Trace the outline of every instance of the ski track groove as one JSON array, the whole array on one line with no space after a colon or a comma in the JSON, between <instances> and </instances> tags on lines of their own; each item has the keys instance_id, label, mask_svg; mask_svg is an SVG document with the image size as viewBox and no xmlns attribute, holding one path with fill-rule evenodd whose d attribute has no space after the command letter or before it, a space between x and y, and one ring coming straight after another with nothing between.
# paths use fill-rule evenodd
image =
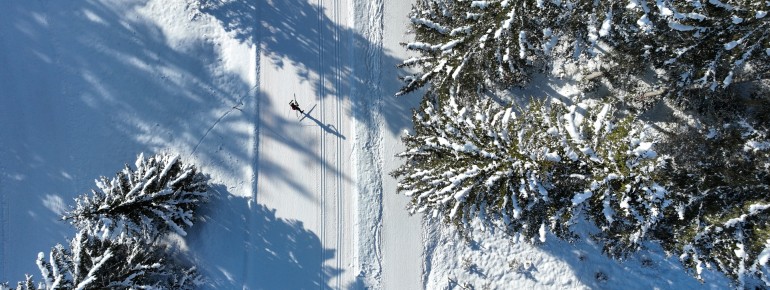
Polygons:
<instances>
[{"instance_id":1,"label":"ski track groove","mask_svg":"<svg viewBox=\"0 0 770 290\"><path fill-rule=\"evenodd\" d=\"M320 130L320 138L321 172L319 176L320 192L320 207L319 205L321 250L320 254L322 263L319 270L320 278L319 289L323 289L323 287L326 283L324 274L324 250L327 244L325 231L326 221L326 181L325 179L327 167L326 161L326 143L324 130ZM318 9L318 30L320 32L318 36L319 78L318 96L321 108L319 118L323 125L325 121L325 104L324 100L325 88L324 64L325 66L323 45L324 39L323 31L324 17L324 9ZM318 0L318 7L323 8L324 0Z\"/></svg>"},{"instance_id":2,"label":"ski track groove","mask_svg":"<svg viewBox=\"0 0 770 290\"><path fill-rule=\"evenodd\" d=\"M336 193L337 207L337 217L336 221L337 235L336 247L337 251L336 258L336 269L342 270L342 254L344 249L342 248L343 230L343 197L342 199L343 192L341 176L342 168L342 142L338 136L335 140L337 144L336 149L336 166L338 169L338 173L336 177L337 195ZM340 68L341 66L340 51L339 12L339 0L334 0L334 30L335 68L336 115L336 129L340 134L341 122L341 108L342 88ZM342 277L337 277L337 289L341 289Z\"/></svg>"},{"instance_id":3,"label":"ski track groove","mask_svg":"<svg viewBox=\"0 0 770 290\"><path fill-rule=\"evenodd\" d=\"M258 27L255 31L255 39L253 55L254 67L254 81L256 90L254 90L250 97L254 101L253 114L253 120L252 159L253 165L252 175L251 194L249 206L249 213L246 217L249 231L246 234L250 245L257 245L256 234L258 230L255 222L259 220L254 209L258 206L258 190L260 166L259 165L260 158L261 130L261 96L263 93L261 91L261 64L262 42L262 28L255 21L254 26ZM243 277L248 277L254 267L252 263L256 258L254 251L247 248L245 257ZM262 10L258 4L255 11L255 19L262 19ZM250 283L245 281L245 286Z\"/></svg>"},{"instance_id":4,"label":"ski track groove","mask_svg":"<svg viewBox=\"0 0 770 290\"><path fill-rule=\"evenodd\" d=\"M320 230L322 249L326 249L328 244L333 244L335 251L333 265L335 270L343 270L342 259L342 242L344 237L343 218L343 195L342 160L343 143L338 136L332 140L328 140L326 130L319 130L321 136L320 149L323 162L320 177L320 215L321 221ZM332 109L334 126L328 129L339 131L342 125L342 85L340 49L339 0L332 0L331 5L331 21L334 28L330 36L319 32L319 101L322 109L320 118L322 125L329 127L326 119L327 109ZM327 74L329 75L332 87L331 93L335 94L329 108L326 107L327 89ZM324 25L327 20L324 9L320 9L318 17L318 31L324 31ZM342 289L342 275L334 278L334 285L326 285L336 289ZM336 231L333 241L329 241L326 232L328 226L333 226ZM321 289L329 281L322 281L331 277L326 277L324 271L325 263L321 263ZM333 180L329 180L329 161L334 163L330 165L341 171L334 174ZM329 198L327 190L329 186L334 186L333 197ZM318 0L318 6L324 8L327 3L322 0ZM331 214L326 211L329 206L334 207L335 212ZM333 60L327 60L327 52L333 53ZM325 47L330 39L332 47ZM335 144L327 144L327 140L333 142ZM335 150L327 153L328 149ZM330 145L335 148L326 148ZM335 225L326 225L331 222ZM325 71L330 68L329 72ZM330 65L334 67L326 67Z\"/></svg>"}]
</instances>

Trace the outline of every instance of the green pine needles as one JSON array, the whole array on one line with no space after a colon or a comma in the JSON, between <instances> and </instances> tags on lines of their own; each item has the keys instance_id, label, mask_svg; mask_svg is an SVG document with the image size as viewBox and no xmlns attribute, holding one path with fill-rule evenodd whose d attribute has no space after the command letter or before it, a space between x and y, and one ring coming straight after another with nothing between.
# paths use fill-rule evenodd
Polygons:
<instances>
[{"instance_id":1,"label":"green pine needles","mask_svg":"<svg viewBox=\"0 0 770 290\"><path fill-rule=\"evenodd\" d=\"M436 216L466 228L472 219L497 221L532 241L543 240L549 231L564 239L574 237L571 227L582 217L600 229L594 236L604 242L605 251L616 258L640 248L644 241L658 241L665 249L676 254L699 275L703 267L714 266L745 287L770 285L770 229L767 225L770 212L770 148L765 96L770 68L770 2L754 0L690 1L497 1L417 0L409 16L416 40L403 46L418 55L403 62L400 67L416 67L417 73L403 77L404 84L397 96L427 86L421 107L414 113L414 133L403 136L407 150L399 154L405 163L391 174L399 179L398 191L411 197L408 210ZM587 99L570 103L531 101L526 107L502 107L483 96L518 86L526 86L534 74L572 78L598 97L621 100L620 107L631 109L616 111L614 103ZM636 115L662 99L675 101L676 110L694 110L696 127L669 135L656 135ZM711 131L699 129L705 123Z\"/></svg>"},{"instance_id":2,"label":"green pine needles","mask_svg":"<svg viewBox=\"0 0 770 290\"><path fill-rule=\"evenodd\" d=\"M707 266L713 266L745 285L751 285L748 278L757 278L762 281L770 281L767 265L770 255L770 144L767 125L740 120L709 129L705 135L699 132L687 131L670 138L663 150L670 152L670 161L665 167L665 185L672 193L672 206L666 214L668 220L661 224L657 238L666 249L681 253L680 259L695 271L696 276L700 276L702 269ZM697 156L687 152L699 152Z\"/></svg>"},{"instance_id":3,"label":"green pine needles","mask_svg":"<svg viewBox=\"0 0 770 290\"><path fill-rule=\"evenodd\" d=\"M543 238L545 228L562 237L569 237L576 212L586 209L594 223L608 232L607 238L616 240L608 250L619 253L636 248L657 222L668 205L664 202L668 192L651 179L657 164L657 155L653 149L654 142L641 125L627 121L615 122L610 104L586 101L571 105L533 101L527 108L515 107L503 108L487 102L465 107L458 106L452 98L447 106L439 107L427 102L414 115L415 134L402 137L408 149L397 155L406 159L405 164L392 173L399 181L398 190L411 197L410 211L442 215L464 226L470 219L483 215L503 220L512 230L530 238Z\"/></svg>"}]
</instances>

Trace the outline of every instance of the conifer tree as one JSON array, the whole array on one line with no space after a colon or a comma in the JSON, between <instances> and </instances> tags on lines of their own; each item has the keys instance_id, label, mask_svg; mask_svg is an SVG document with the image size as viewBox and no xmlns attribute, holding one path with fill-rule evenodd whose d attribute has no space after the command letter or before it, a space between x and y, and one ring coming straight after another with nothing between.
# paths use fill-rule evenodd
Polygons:
<instances>
[{"instance_id":1,"label":"conifer tree","mask_svg":"<svg viewBox=\"0 0 770 290\"><path fill-rule=\"evenodd\" d=\"M770 8L770 2L756 0L752 1L728 0L726 1L657 1L654 7L644 1L633 1L641 4L629 6L629 10L635 11L639 18L640 33L644 43L627 43L626 45L646 48L642 54L654 67L665 70L671 91L679 95L684 91L695 88L706 88L711 91L727 88L735 81L747 81L769 79L770 64L770 16L766 16Z\"/></svg>"},{"instance_id":2,"label":"conifer tree","mask_svg":"<svg viewBox=\"0 0 770 290\"><path fill-rule=\"evenodd\" d=\"M415 75L403 77L405 84L397 95L406 94L430 82L437 92L445 95L449 90L474 92L480 88L520 86L527 84L532 72L542 72L548 70L554 54L560 54L565 58L576 59L595 56L598 39L610 36L613 13L622 7L612 1L574 2L562 1L480 1L418 0L409 16L415 32L415 41L404 44L407 49L421 54L403 62L400 67L419 66L423 69ZM462 97L471 97L471 94L461 94ZM618 25L623 23L623 18L619 18Z\"/></svg>"},{"instance_id":3,"label":"conifer tree","mask_svg":"<svg viewBox=\"0 0 770 290\"><path fill-rule=\"evenodd\" d=\"M672 206L666 214L667 220L661 224L656 237L670 251L679 253L683 262L695 271L698 277L705 266L713 266L738 281L744 289L751 280L763 280L765 284L770 284L770 270L767 263L770 258L770 173L770 141L768 128L761 124L740 120L717 127L711 127L705 135L699 132L684 132L671 138L663 148L670 155L663 175L666 185L671 191ZM698 152L697 156L682 152Z\"/></svg>"},{"instance_id":4,"label":"conifer tree","mask_svg":"<svg viewBox=\"0 0 770 290\"><path fill-rule=\"evenodd\" d=\"M414 115L415 134L402 136L408 150L397 155L406 159L404 164L392 173L399 181L398 190L411 197L410 212L427 212L435 216L441 215L465 228L470 219L478 217L500 219L513 230L529 238L544 237L546 228L561 237L570 237L570 226L579 212L585 210L596 225L605 229L608 249L613 254L621 254L636 248L660 219L667 206L667 191L651 179L656 167L657 154L652 150L653 142L643 129L629 120L614 121L612 105L585 101L569 106L557 103L548 104L534 101L526 108L501 108L485 101L472 106L462 107L452 99L443 107L426 101Z\"/></svg>"},{"instance_id":5,"label":"conifer tree","mask_svg":"<svg viewBox=\"0 0 770 290\"><path fill-rule=\"evenodd\" d=\"M188 267L170 255L168 249L159 238L171 231L184 236L186 228L192 225L196 209L208 198L207 187L207 177L197 171L194 166L182 163L177 156L162 153L146 159L142 153L135 163L135 170L127 166L112 179L101 177L91 195L82 195L76 199L76 206L63 216L78 229L78 233L70 242L69 247L58 245L52 248L48 256L41 252L36 262L41 273L41 281L36 282L28 274L25 281L18 283L17 289L193 289L202 284L203 280L195 267ZM0 289L8 289L8 284L1 284Z\"/></svg>"},{"instance_id":6,"label":"conifer tree","mask_svg":"<svg viewBox=\"0 0 770 290\"><path fill-rule=\"evenodd\" d=\"M92 195L83 195L77 198L75 207L64 215L64 219L68 220L80 230L92 235L105 238L116 235L125 234L142 238L151 242L162 233L172 231L183 236L187 233L185 229L193 224L194 212L208 196L205 176L198 172L195 166L182 163L177 156L161 154L145 159L142 153L137 159L134 170L127 165L111 179L103 177L96 181L97 188L92 190Z\"/></svg>"},{"instance_id":7,"label":"conifer tree","mask_svg":"<svg viewBox=\"0 0 770 290\"><path fill-rule=\"evenodd\" d=\"M533 72L548 72L555 59L571 62L581 66L581 60L601 57L603 65L589 69L604 72L603 76L622 94L643 95L653 91L636 91L641 88L660 88L658 95L674 95L683 100L718 94L735 82L766 80L770 77L770 4L766 1L657 1L635 0L626 2L610 1L484 1L418 0L409 15L416 41L404 44L406 48L420 54L403 62L402 67L420 66L419 73L403 77L404 85L397 95L403 95L429 83L438 94L446 95L451 91L476 92L479 88L525 86ZM687 92L706 89L695 95ZM460 94L464 97L476 97L472 94Z\"/></svg>"},{"instance_id":8,"label":"conifer tree","mask_svg":"<svg viewBox=\"0 0 770 290\"><path fill-rule=\"evenodd\" d=\"M630 103L651 104L653 96L676 96L681 103L695 104L700 112L725 111L724 106L707 106L729 101L729 88L737 82L768 80L770 68L770 2L757 0L673 1L484 1L418 0L409 16L416 40L404 46L420 55L406 60L401 67L419 66L418 73L404 78L405 84L397 95L405 94L426 85L431 86L414 116L415 134L402 137L409 150L400 154L406 163L391 174L399 178L399 191L412 197L409 208L413 212L427 212L466 227L469 218L498 219L531 239L548 229L562 237L569 236L569 226L579 212L586 212L589 220L603 230L597 236L605 242L605 251L616 256L636 249L644 239L657 240L697 270L705 264L713 265L740 282L741 287L752 287L746 280L756 278L769 285L770 235L767 227L770 149L763 125L747 121L725 125L709 138L680 139L688 135L668 136L669 155L659 156L653 149L656 143L632 114L620 119L609 104L586 102L569 105L534 102L526 108L501 108L478 100L483 89L526 85L531 73L548 71L554 61L571 62L584 70L581 60L602 57L597 75L622 99L631 95Z\"/></svg>"},{"instance_id":9,"label":"conifer tree","mask_svg":"<svg viewBox=\"0 0 770 290\"><path fill-rule=\"evenodd\" d=\"M148 245L141 240L123 235L112 239L102 239L80 232L72 240L69 248L59 245L53 247L47 259L45 254L41 252L38 257L37 263L41 273L41 284L43 289L193 289L202 283L202 278L197 272L195 267L184 267L174 261L168 261L169 257L163 250L156 245ZM28 275L27 286L32 282Z\"/></svg>"}]
</instances>

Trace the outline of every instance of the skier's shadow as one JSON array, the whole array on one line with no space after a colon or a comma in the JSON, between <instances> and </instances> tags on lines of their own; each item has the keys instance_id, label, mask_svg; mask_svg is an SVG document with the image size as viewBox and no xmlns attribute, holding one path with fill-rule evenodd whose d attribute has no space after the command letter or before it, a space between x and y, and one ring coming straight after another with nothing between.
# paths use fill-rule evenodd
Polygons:
<instances>
[{"instance_id":1,"label":"skier's shadow","mask_svg":"<svg viewBox=\"0 0 770 290\"><path fill-rule=\"evenodd\" d=\"M324 124L317 119L315 118L311 115L312 111L316 108L317 105L314 105L308 112L304 113L303 112L303 117L300 121L304 120L305 119L309 119L315 122L317 126L321 127L326 132L334 135L341 139L346 140L346 137L340 133L338 129L333 125L329 124ZM304 125L307 126L309 125Z\"/></svg>"}]
</instances>

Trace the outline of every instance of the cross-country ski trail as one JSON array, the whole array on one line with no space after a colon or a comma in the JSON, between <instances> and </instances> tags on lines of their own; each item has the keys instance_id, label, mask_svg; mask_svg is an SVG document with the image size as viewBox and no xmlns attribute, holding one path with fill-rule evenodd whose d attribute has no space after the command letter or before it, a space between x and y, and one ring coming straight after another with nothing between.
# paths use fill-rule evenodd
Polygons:
<instances>
[{"instance_id":1,"label":"cross-country ski trail","mask_svg":"<svg viewBox=\"0 0 770 290\"><path fill-rule=\"evenodd\" d=\"M302 11L278 4L262 8L259 15L273 27L293 26L293 37L287 37L279 43L272 43L269 37L261 44L259 81L260 87L258 118L257 182L255 199L258 204L274 209L277 217L295 221L318 238L319 248L304 248L293 252L300 265L318 265L318 269L304 269L308 275L316 278L321 289L342 289L350 287L355 281L352 240L353 226L351 155L350 123L351 115L348 76L346 59L349 53L348 0L319 0L301 6ZM252 266L252 270L259 278L260 287L285 286L286 277L284 269L277 269L268 262L261 261ZM287 105L294 95L304 112L299 120ZM301 26L287 23L287 19L294 19L303 14ZM303 107L312 104L318 107Z\"/></svg>"}]
</instances>

